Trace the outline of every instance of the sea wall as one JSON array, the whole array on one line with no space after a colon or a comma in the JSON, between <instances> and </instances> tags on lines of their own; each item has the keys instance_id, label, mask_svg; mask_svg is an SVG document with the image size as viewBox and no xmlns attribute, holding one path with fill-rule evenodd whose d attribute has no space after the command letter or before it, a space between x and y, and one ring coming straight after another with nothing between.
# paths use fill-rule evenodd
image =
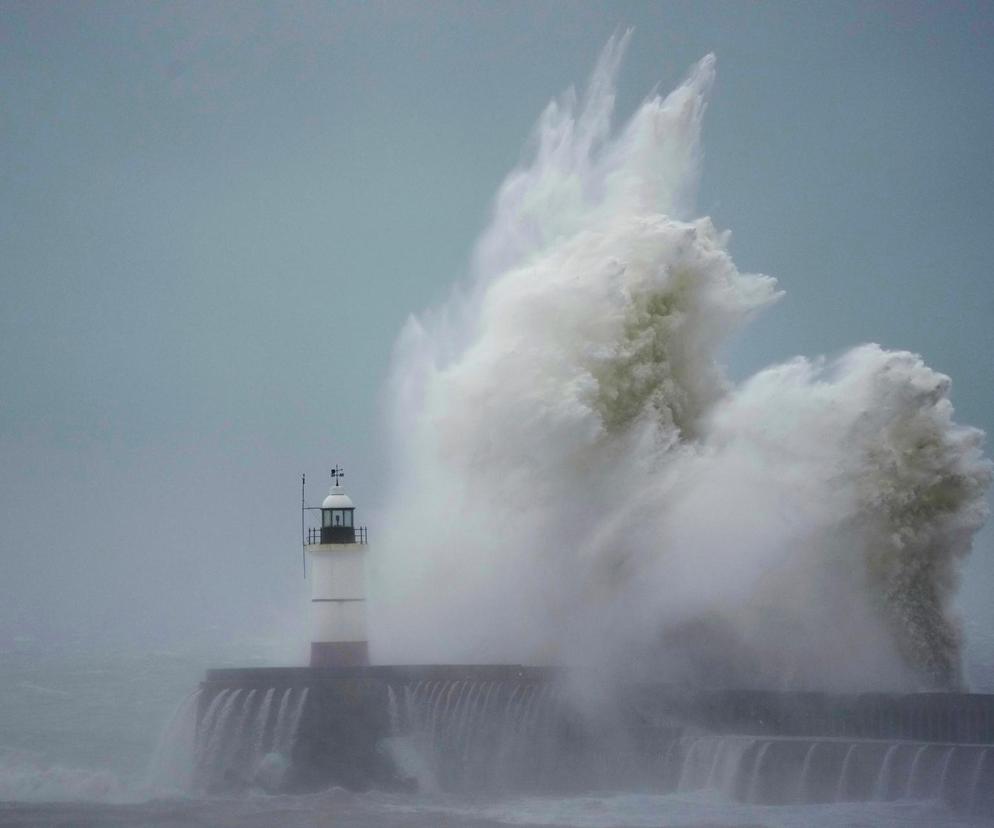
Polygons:
<instances>
[{"instance_id":1,"label":"sea wall","mask_svg":"<svg viewBox=\"0 0 994 828\"><path fill-rule=\"evenodd\" d=\"M384 752L383 741L393 735L397 725L391 721L390 692L403 693L405 688L422 687L442 688L448 685L478 683L504 687L551 685L560 671L548 668L498 665L470 666L431 665L427 666L373 666L349 668L254 668L209 670L201 687L198 715L197 765L206 788L217 791L247 786L257 779L256 767L266 756L274 766L263 785L291 791L315 790L334 784L354 790L404 788L416 783L398 771L396 761ZM249 751L232 746L246 741L261 746ZM287 768L278 768L278 755L289 761ZM267 698L271 700L267 709L260 707ZM295 702L301 707L294 715Z\"/></svg>"},{"instance_id":2,"label":"sea wall","mask_svg":"<svg viewBox=\"0 0 994 828\"><path fill-rule=\"evenodd\" d=\"M210 670L201 688L197 731L197 776L211 792L255 786L276 790L306 791L337 785L348 788L547 791L602 789L688 790L713 786L740 800L768 803L942 797L962 810L994 809L987 792L994 790L994 696L972 694L836 695L794 692L692 690L661 684L622 685L578 673L537 666L437 666Z\"/></svg>"},{"instance_id":3,"label":"sea wall","mask_svg":"<svg viewBox=\"0 0 994 828\"><path fill-rule=\"evenodd\" d=\"M808 692L740 690L732 691L692 691L659 684L648 684L626 689L626 703L649 720L664 721L671 719L694 722L715 731L757 735L828 737L955 743L994 743L994 695L961 693L867 694L838 695Z\"/></svg>"}]
</instances>

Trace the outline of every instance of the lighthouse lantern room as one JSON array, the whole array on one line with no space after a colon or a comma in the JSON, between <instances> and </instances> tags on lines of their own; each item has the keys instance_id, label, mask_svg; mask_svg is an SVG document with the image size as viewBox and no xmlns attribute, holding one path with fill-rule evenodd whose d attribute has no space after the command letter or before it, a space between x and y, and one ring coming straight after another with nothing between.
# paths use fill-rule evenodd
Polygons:
<instances>
[{"instance_id":1,"label":"lighthouse lantern room","mask_svg":"<svg viewBox=\"0 0 994 828\"><path fill-rule=\"evenodd\" d=\"M320 540L322 544L331 543L355 543L354 517L354 506L350 497L344 493L342 485L334 485L322 504L321 511L321 523Z\"/></svg>"},{"instance_id":2,"label":"lighthouse lantern room","mask_svg":"<svg viewBox=\"0 0 994 828\"><path fill-rule=\"evenodd\" d=\"M332 471L332 485L319 510L302 504L303 511L320 511L320 526L305 530L304 549L310 563L311 601L311 640L310 663L311 667L336 667L365 665L369 663L366 623L366 594L365 573L366 529L355 525L355 506L342 485L343 472L337 465Z\"/></svg>"}]
</instances>

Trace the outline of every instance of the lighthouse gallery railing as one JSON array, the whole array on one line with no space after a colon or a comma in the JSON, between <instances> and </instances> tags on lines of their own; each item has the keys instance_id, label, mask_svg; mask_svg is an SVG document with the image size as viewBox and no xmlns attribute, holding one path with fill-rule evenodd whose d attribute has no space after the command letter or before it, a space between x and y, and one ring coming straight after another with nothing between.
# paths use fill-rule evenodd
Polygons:
<instances>
[{"instance_id":1,"label":"lighthouse gallery railing","mask_svg":"<svg viewBox=\"0 0 994 828\"><path fill-rule=\"evenodd\" d=\"M305 537L307 545L315 545L321 543L321 527L307 528ZM363 526L354 526L355 534L355 538L354 543L364 545L368 543L367 534L367 527Z\"/></svg>"}]
</instances>

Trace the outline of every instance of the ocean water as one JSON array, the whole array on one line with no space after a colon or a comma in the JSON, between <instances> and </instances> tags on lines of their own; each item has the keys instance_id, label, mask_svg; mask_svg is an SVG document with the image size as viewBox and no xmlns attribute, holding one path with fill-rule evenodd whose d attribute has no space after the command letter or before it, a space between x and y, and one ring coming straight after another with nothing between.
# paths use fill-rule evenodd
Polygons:
<instances>
[{"instance_id":1,"label":"ocean water","mask_svg":"<svg viewBox=\"0 0 994 828\"><path fill-rule=\"evenodd\" d=\"M307 795L271 795L255 789L236 796L163 796L149 786L148 766L164 729L180 704L195 689L211 656L203 651L92 655L23 646L4 652L0 682L0 826L322 826L333 825L368 826L575 826L581 828L628 826L948 826L992 825L991 821L954 813L937 800L777 806L746 805L712 789L660 795L613 791L591 791L572 796L468 795L381 792L354 793L335 788ZM263 663L267 654L239 655L242 663ZM235 663L234 658L210 666Z\"/></svg>"},{"instance_id":2,"label":"ocean water","mask_svg":"<svg viewBox=\"0 0 994 828\"><path fill-rule=\"evenodd\" d=\"M767 807L730 804L706 792L694 795L651 796L628 794L597 794L566 798L536 797L475 800L375 793L353 794L338 789L307 796L258 796L233 799L166 801L112 805L83 803L0 805L0 825L181 826L280 826L284 828L327 826L430 828L437 826L476 828L486 826L575 826L579 828L679 828L733 826L737 828L833 828L864 826L923 828L969 826L989 824L956 816L935 803L841 804L814 806Z\"/></svg>"},{"instance_id":3,"label":"ocean water","mask_svg":"<svg viewBox=\"0 0 994 828\"><path fill-rule=\"evenodd\" d=\"M123 649L93 650L81 642L41 643L21 638L0 651L0 802L133 802L144 798L150 758L181 701L194 691L208 666L263 665L271 655L250 644L232 647L227 659L217 657L222 648L201 647L140 652Z\"/></svg>"}]
</instances>

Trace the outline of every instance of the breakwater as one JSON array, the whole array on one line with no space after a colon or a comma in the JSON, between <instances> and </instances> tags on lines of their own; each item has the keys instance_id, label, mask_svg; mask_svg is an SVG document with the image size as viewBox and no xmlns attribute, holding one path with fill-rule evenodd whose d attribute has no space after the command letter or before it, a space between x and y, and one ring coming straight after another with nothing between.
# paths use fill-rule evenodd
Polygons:
<instances>
[{"instance_id":1,"label":"breakwater","mask_svg":"<svg viewBox=\"0 0 994 828\"><path fill-rule=\"evenodd\" d=\"M334 784L356 790L372 788L454 791L580 791L594 789L676 791L715 788L742 802L780 803L941 798L963 812L994 813L994 696L950 693L833 695L812 693L752 691L697 691L660 684L616 685L601 678L549 668L501 666L380 666L344 669L287 668L209 671L195 699L194 776L208 793L256 787L290 791L317 790Z\"/></svg>"}]
</instances>

